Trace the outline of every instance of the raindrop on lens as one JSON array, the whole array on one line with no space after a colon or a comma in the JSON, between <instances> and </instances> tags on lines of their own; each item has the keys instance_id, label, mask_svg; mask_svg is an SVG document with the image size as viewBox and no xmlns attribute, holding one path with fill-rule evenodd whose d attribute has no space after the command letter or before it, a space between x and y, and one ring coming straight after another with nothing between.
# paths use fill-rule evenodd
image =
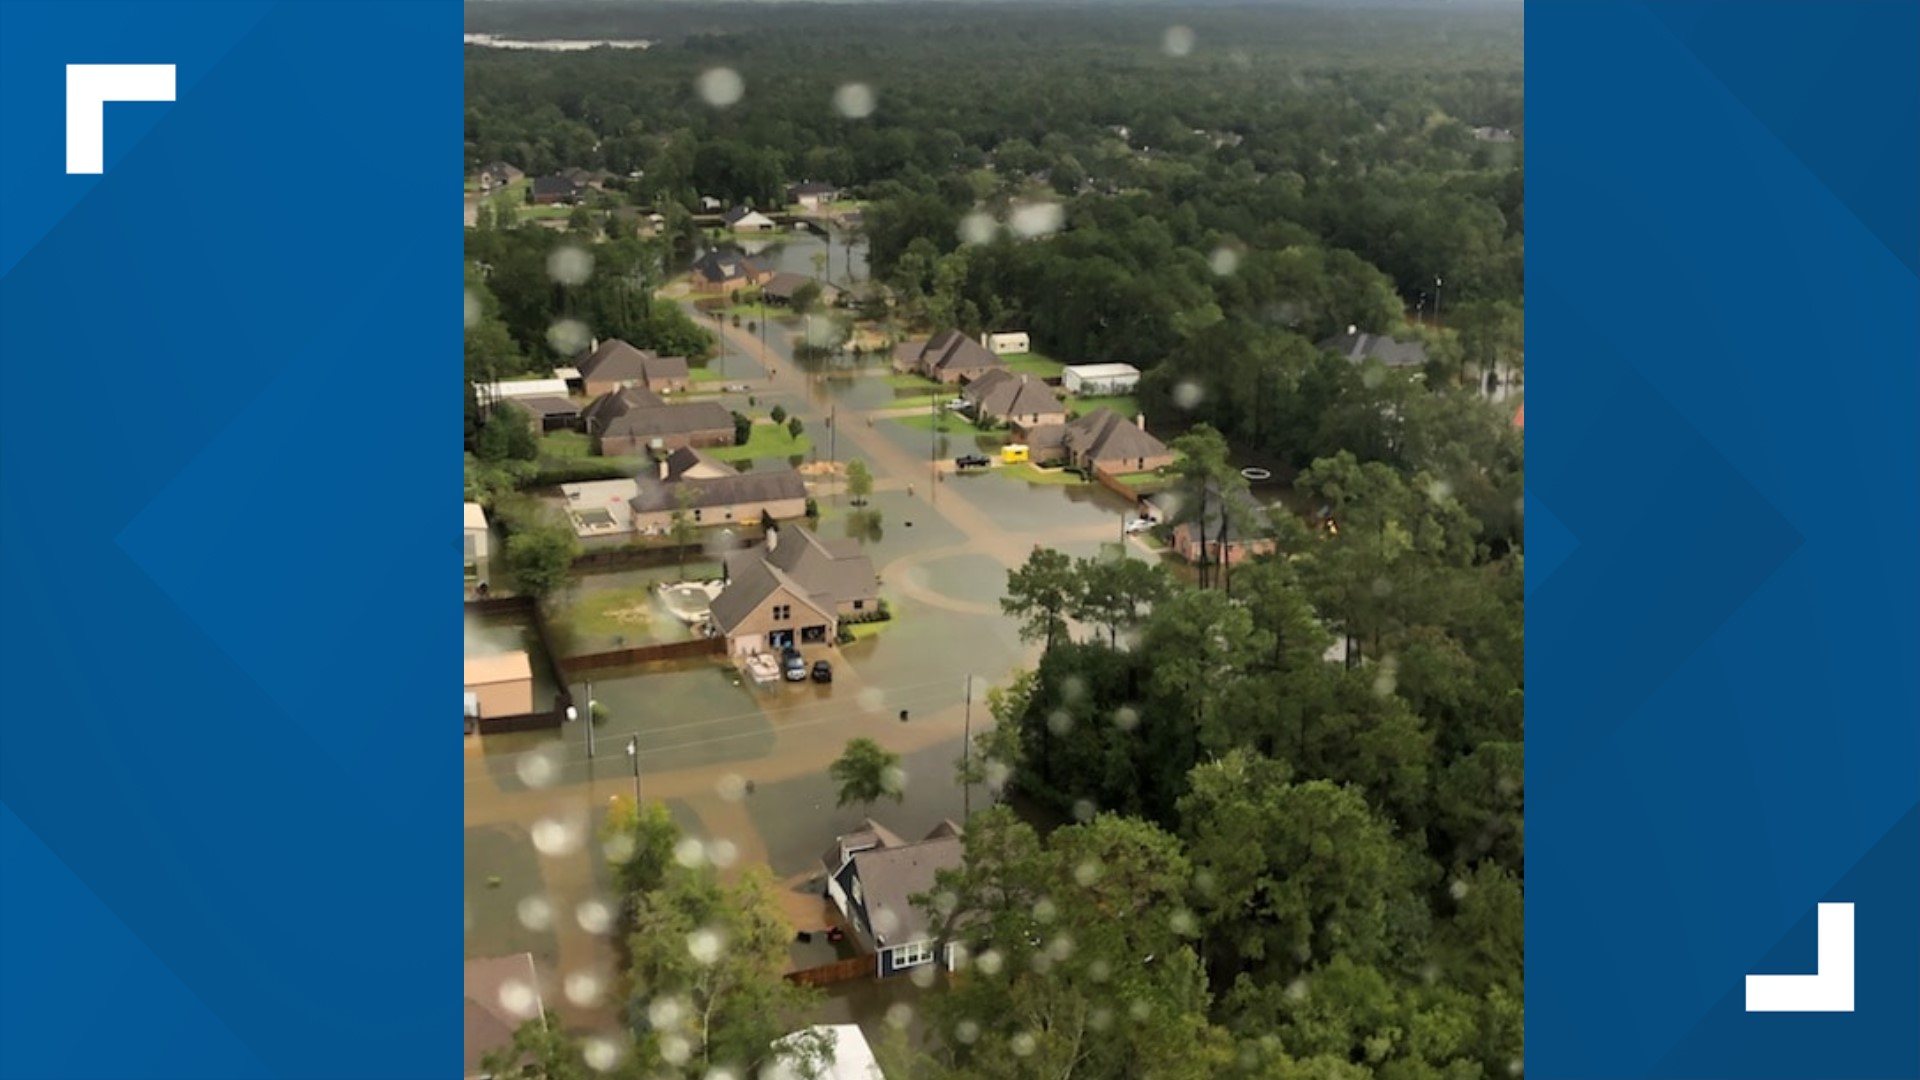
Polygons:
<instances>
[{"instance_id":1,"label":"raindrop on lens","mask_svg":"<svg viewBox=\"0 0 1920 1080\"><path fill-rule=\"evenodd\" d=\"M709 105L723 108L737 103L744 94L744 82L740 75L732 69L723 67L707 70L697 80L696 87L700 97Z\"/></svg>"},{"instance_id":2,"label":"raindrop on lens","mask_svg":"<svg viewBox=\"0 0 1920 1080\"><path fill-rule=\"evenodd\" d=\"M1163 50L1167 55L1174 57L1185 57L1192 52L1195 42L1194 31L1184 26L1172 26L1164 33L1162 42Z\"/></svg>"},{"instance_id":3,"label":"raindrop on lens","mask_svg":"<svg viewBox=\"0 0 1920 1080\"><path fill-rule=\"evenodd\" d=\"M872 114L876 105L875 95L870 87L861 83L849 83L839 87L833 97L833 106L836 113L845 118L852 119L862 119Z\"/></svg>"},{"instance_id":4,"label":"raindrop on lens","mask_svg":"<svg viewBox=\"0 0 1920 1080\"><path fill-rule=\"evenodd\" d=\"M553 915L551 904L544 897L531 896L523 899L517 904L516 913L519 922L528 929L536 931L544 931L552 927Z\"/></svg>"}]
</instances>

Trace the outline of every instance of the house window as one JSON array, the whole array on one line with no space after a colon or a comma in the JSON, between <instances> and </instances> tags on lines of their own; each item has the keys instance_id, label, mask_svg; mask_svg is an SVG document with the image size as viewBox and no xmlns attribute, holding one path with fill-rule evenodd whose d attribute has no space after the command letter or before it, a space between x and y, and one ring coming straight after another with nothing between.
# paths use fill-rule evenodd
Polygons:
<instances>
[{"instance_id":1,"label":"house window","mask_svg":"<svg viewBox=\"0 0 1920 1080\"><path fill-rule=\"evenodd\" d=\"M773 618L777 621L787 621L791 615L791 605L776 605L773 609Z\"/></svg>"},{"instance_id":2,"label":"house window","mask_svg":"<svg viewBox=\"0 0 1920 1080\"><path fill-rule=\"evenodd\" d=\"M894 969L900 969L917 966L931 962L933 958L933 949L930 942L923 940L896 947L892 951Z\"/></svg>"},{"instance_id":3,"label":"house window","mask_svg":"<svg viewBox=\"0 0 1920 1080\"><path fill-rule=\"evenodd\" d=\"M855 611L864 609L864 600L855 600L852 605Z\"/></svg>"},{"instance_id":4,"label":"house window","mask_svg":"<svg viewBox=\"0 0 1920 1080\"><path fill-rule=\"evenodd\" d=\"M851 894L855 902L863 905L864 903L861 886L859 881L856 877L851 884Z\"/></svg>"},{"instance_id":5,"label":"house window","mask_svg":"<svg viewBox=\"0 0 1920 1080\"><path fill-rule=\"evenodd\" d=\"M696 507L692 512L693 521L697 523L701 522L702 518L702 510Z\"/></svg>"}]
</instances>

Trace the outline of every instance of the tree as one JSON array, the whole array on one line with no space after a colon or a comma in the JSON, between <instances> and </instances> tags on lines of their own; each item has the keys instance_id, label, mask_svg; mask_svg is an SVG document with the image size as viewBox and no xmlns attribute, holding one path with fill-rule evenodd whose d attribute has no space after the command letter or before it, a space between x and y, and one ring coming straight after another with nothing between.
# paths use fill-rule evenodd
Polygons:
<instances>
[{"instance_id":1,"label":"tree","mask_svg":"<svg viewBox=\"0 0 1920 1080\"><path fill-rule=\"evenodd\" d=\"M848 462L846 468L847 489L855 506L864 505L873 488L873 478L868 468L862 459L855 458Z\"/></svg>"},{"instance_id":2,"label":"tree","mask_svg":"<svg viewBox=\"0 0 1920 1080\"><path fill-rule=\"evenodd\" d=\"M1119 631L1137 626L1146 610L1169 594L1173 583L1161 566L1130 558L1120 552L1097 558L1082 558L1075 565L1078 588L1069 611L1075 621L1106 626L1109 633L1109 645L1117 647Z\"/></svg>"},{"instance_id":3,"label":"tree","mask_svg":"<svg viewBox=\"0 0 1920 1080\"><path fill-rule=\"evenodd\" d=\"M794 290L791 300L792 309L797 313L806 314L815 310L820 302L823 291L819 283L814 281L807 281Z\"/></svg>"},{"instance_id":4,"label":"tree","mask_svg":"<svg viewBox=\"0 0 1920 1080\"><path fill-rule=\"evenodd\" d=\"M684 578L685 551L697 541L699 527L692 517L692 492L683 486L676 493L676 507L669 517L669 538L675 547L677 572Z\"/></svg>"},{"instance_id":5,"label":"tree","mask_svg":"<svg viewBox=\"0 0 1920 1080\"><path fill-rule=\"evenodd\" d=\"M483 462L496 463L506 461L533 461L539 456L538 436L534 433L530 416L523 408L509 401L502 401L492 405L484 425L476 436L476 454Z\"/></svg>"},{"instance_id":6,"label":"tree","mask_svg":"<svg viewBox=\"0 0 1920 1080\"><path fill-rule=\"evenodd\" d=\"M573 561L579 552L578 540L573 530L564 524L541 520L517 529L506 540L505 562L520 591L537 599L543 599L565 587L569 580Z\"/></svg>"},{"instance_id":7,"label":"tree","mask_svg":"<svg viewBox=\"0 0 1920 1080\"><path fill-rule=\"evenodd\" d=\"M791 437L796 440L800 438L805 429L804 423L798 416L788 418L787 428Z\"/></svg>"},{"instance_id":8,"label":"tree","mask_svg":"<svg viewBox=\"0 0 1920 1080\"><path fill-rule=\"evenodd\" d=\"M771 420L776 424L780 424L785 422L788 416L787 410L781 405L776 404L772 409L769 415Z\"/></svg>"},{"instance_id":9,"label":"tree","mask_svg":"<svg viewBox=\"0 0 1920 1080\"><path fill-rule=\"evenodd\" d=\"M1002 610L1007 614L1022 619L1021 636L1024 641L1043 641L1049 651L1066 632L1066 621L1079 589L1070 556L1053 549L1036 546L1022 567L1009 572L1006 594L1000 601Z\"/></svg>"},{"instance_id":10,"label":"tree","mask_svg":"<svg viewBox=\"0 0 1920 1080\"><path fill-rule=\"evenodd\" d=\"M734 446L745 446L751 438L753 424L751 418L742 413L736 411L731 414L734 428Z\"/></svg>"},{"instance_id":11,"label":"tree","mask_svg":"<svg viewBox=\"0 0 1920 1080\"><path fill-rule=\"evenodd\" d=\"M621 897L628 899L659 889L673 864L674 848L682 835L663 802L648 802L637 804L629 797L615 796L601 830L601 837L606 858L613 871L615 886ZM623 918L632 918L631 910L623 910Z\"/></svg>"},{"instance_id":12,"label":"tree","mask_svg":"<svg viewBox=\"0 0 1920 1080\"><path fill-rule=\"evenodd\" d=\"M838 807L856 803L867 806L883 797L891 797L896 803L904 799L904 776L899 767L900 756L888 751L869 738L856 738L848 742L840 758L829 767L829 774L839 786Z\"/></svg>"}]
</instances>

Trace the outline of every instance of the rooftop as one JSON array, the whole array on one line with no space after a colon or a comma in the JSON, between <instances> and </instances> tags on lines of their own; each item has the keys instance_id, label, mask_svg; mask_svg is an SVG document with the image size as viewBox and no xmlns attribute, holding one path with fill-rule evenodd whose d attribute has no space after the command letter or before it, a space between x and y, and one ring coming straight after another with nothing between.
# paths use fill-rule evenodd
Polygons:
<instances>
[{"instance_id":1,"label":"rooftop","mask_svg":"<svg viewBox=\"0 0 1920 1080\"><path fill-rule=\"evenodd\" d=\"M532 666L526 651L511 651L503 653L465 658L465 686L484 685L532 679Z\"/></svg>"}]
</instances>

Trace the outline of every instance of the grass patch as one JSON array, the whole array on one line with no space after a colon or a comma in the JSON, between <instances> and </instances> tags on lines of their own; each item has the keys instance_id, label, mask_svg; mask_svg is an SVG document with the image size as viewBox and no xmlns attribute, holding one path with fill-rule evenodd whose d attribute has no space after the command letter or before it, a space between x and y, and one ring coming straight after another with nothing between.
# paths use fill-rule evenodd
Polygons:
<instances>
[{"instance_id":1,"label":"grass patch","mask_svg":"<svg viewBox=\"0 0 1920 1080\"><path fill-rule=\"evenodd\" d=\"M1171 477L1155 472L1143 472L1137 473L1121 474L1113 478L1121 484L1136 490L1155 490L1165 486L1171 482Z\"/></svg>"},{"instance_id":2,"label":"grass patch","mask_svg":"<svg viewBox=\"0 0 1920 1080\"><path fill-rule=\"evenodd\" d=\"M998 473L1034 484L1067 486L1088 483L1078 475L1060 467L1046 468L1028 462L1001 466L994 471Z\"/></svg>"},{"instance_id":3,"label":"grass patch","mask_svg":"<svg viewBox=\"0 0 1920 1080\"><path fill-rule=\"evenodd\" d=\"M721 373L704 367L693 367L688 370L691 383L717 383L727 381L727 377Z\"/></svg>"},{"instance_id":4,"label":"grass patch","mask_svg":"<svg viewBox=\"0 0 1920 1080\"><path fill-rule=\"evenodd\" d=\"M517 219L523 221L554 220L564 220L570 218L576 208L563 205L552 204L546 205L518 206L517 211Z\"/></svg>"},{"instance_id":5,"label":"grass patch","mask_svg":"<svg viewBox=\"0 0 1920 1080\"><path fill-rule=\"evenodd\" d=\"M1066 364L1037 353L1014 353L1003 355L1001 358L1011 372L1051 379L1059 377Z\"/></svg>"},{"instance_id":6,"label":"grass patch","mask_svg":"<svg viewBox=\"0 0 1920 1080\"><path fill-rule=\"evenodd\" d=\"M923 390L931 394L949 389L943 384L920 375L911 373L896 373L884 377L887 384L896 390Z\"/></svg>"},{"instance_id":7,"label":"grass patch","mask_svg":"<svg viewBox=\"0 0 1920 1080\"><path fill-rule=\"evenodd\" d=\"M549 459L564 460L588 457L592 455L592 445L590 437L581 432L571 431L558 431L543 435L540 445L541 456Z\"/></svg>"},{"instance_id":8,"label":"grass patch","mask_svg":"<svg viewBox=\"0 0 1920 1080\"><path fill-rule=\"evenodd\" d=\"M682 636L681 625L660 606L650 585L633 588L593 592L583 595L559 614L556 621L564 623L577 635L623 638L631 645L677 640Z\"/></svg>"},{"instance_id":9,"label":"grass patch","mask_svg":"<svg viewBox=\"0 0 1920 1080\"><path fill-rule=\"evenodd\" d=\"M707 453L718 460L730 462L753 459L784 458L808 452L812 446L811 436L804 433L796 440L790 433L786 424L754 423L749 441L744 445L708 449Z\"/></svg>"},{"instance_id":10,"label":"grass patch","mask_svg":"<svg viewBox=\"0 0 1920 1080\"><path fill-rule=\"evenodd\" d=\"M1133 395L1119 395L1115 396L1081 397L1072 399L1070 407L1077 415L1084 416L1100 408L1106 408L1125 419L1131 419L1137 416L1140 410L1138 400Z\"/></svg>"},{"instance_id":11,"label":"grass patch","mask_svg":"<svg viewBox=\"0 0 1920 1080\"><path fill-rule=\"evenodd\" d=\"M847 629L854 641L860 641L876 636L889 626L898 621L899 616L896 612L891 619L879 621L850 624Z\"/></svg>"}]
</instances>

